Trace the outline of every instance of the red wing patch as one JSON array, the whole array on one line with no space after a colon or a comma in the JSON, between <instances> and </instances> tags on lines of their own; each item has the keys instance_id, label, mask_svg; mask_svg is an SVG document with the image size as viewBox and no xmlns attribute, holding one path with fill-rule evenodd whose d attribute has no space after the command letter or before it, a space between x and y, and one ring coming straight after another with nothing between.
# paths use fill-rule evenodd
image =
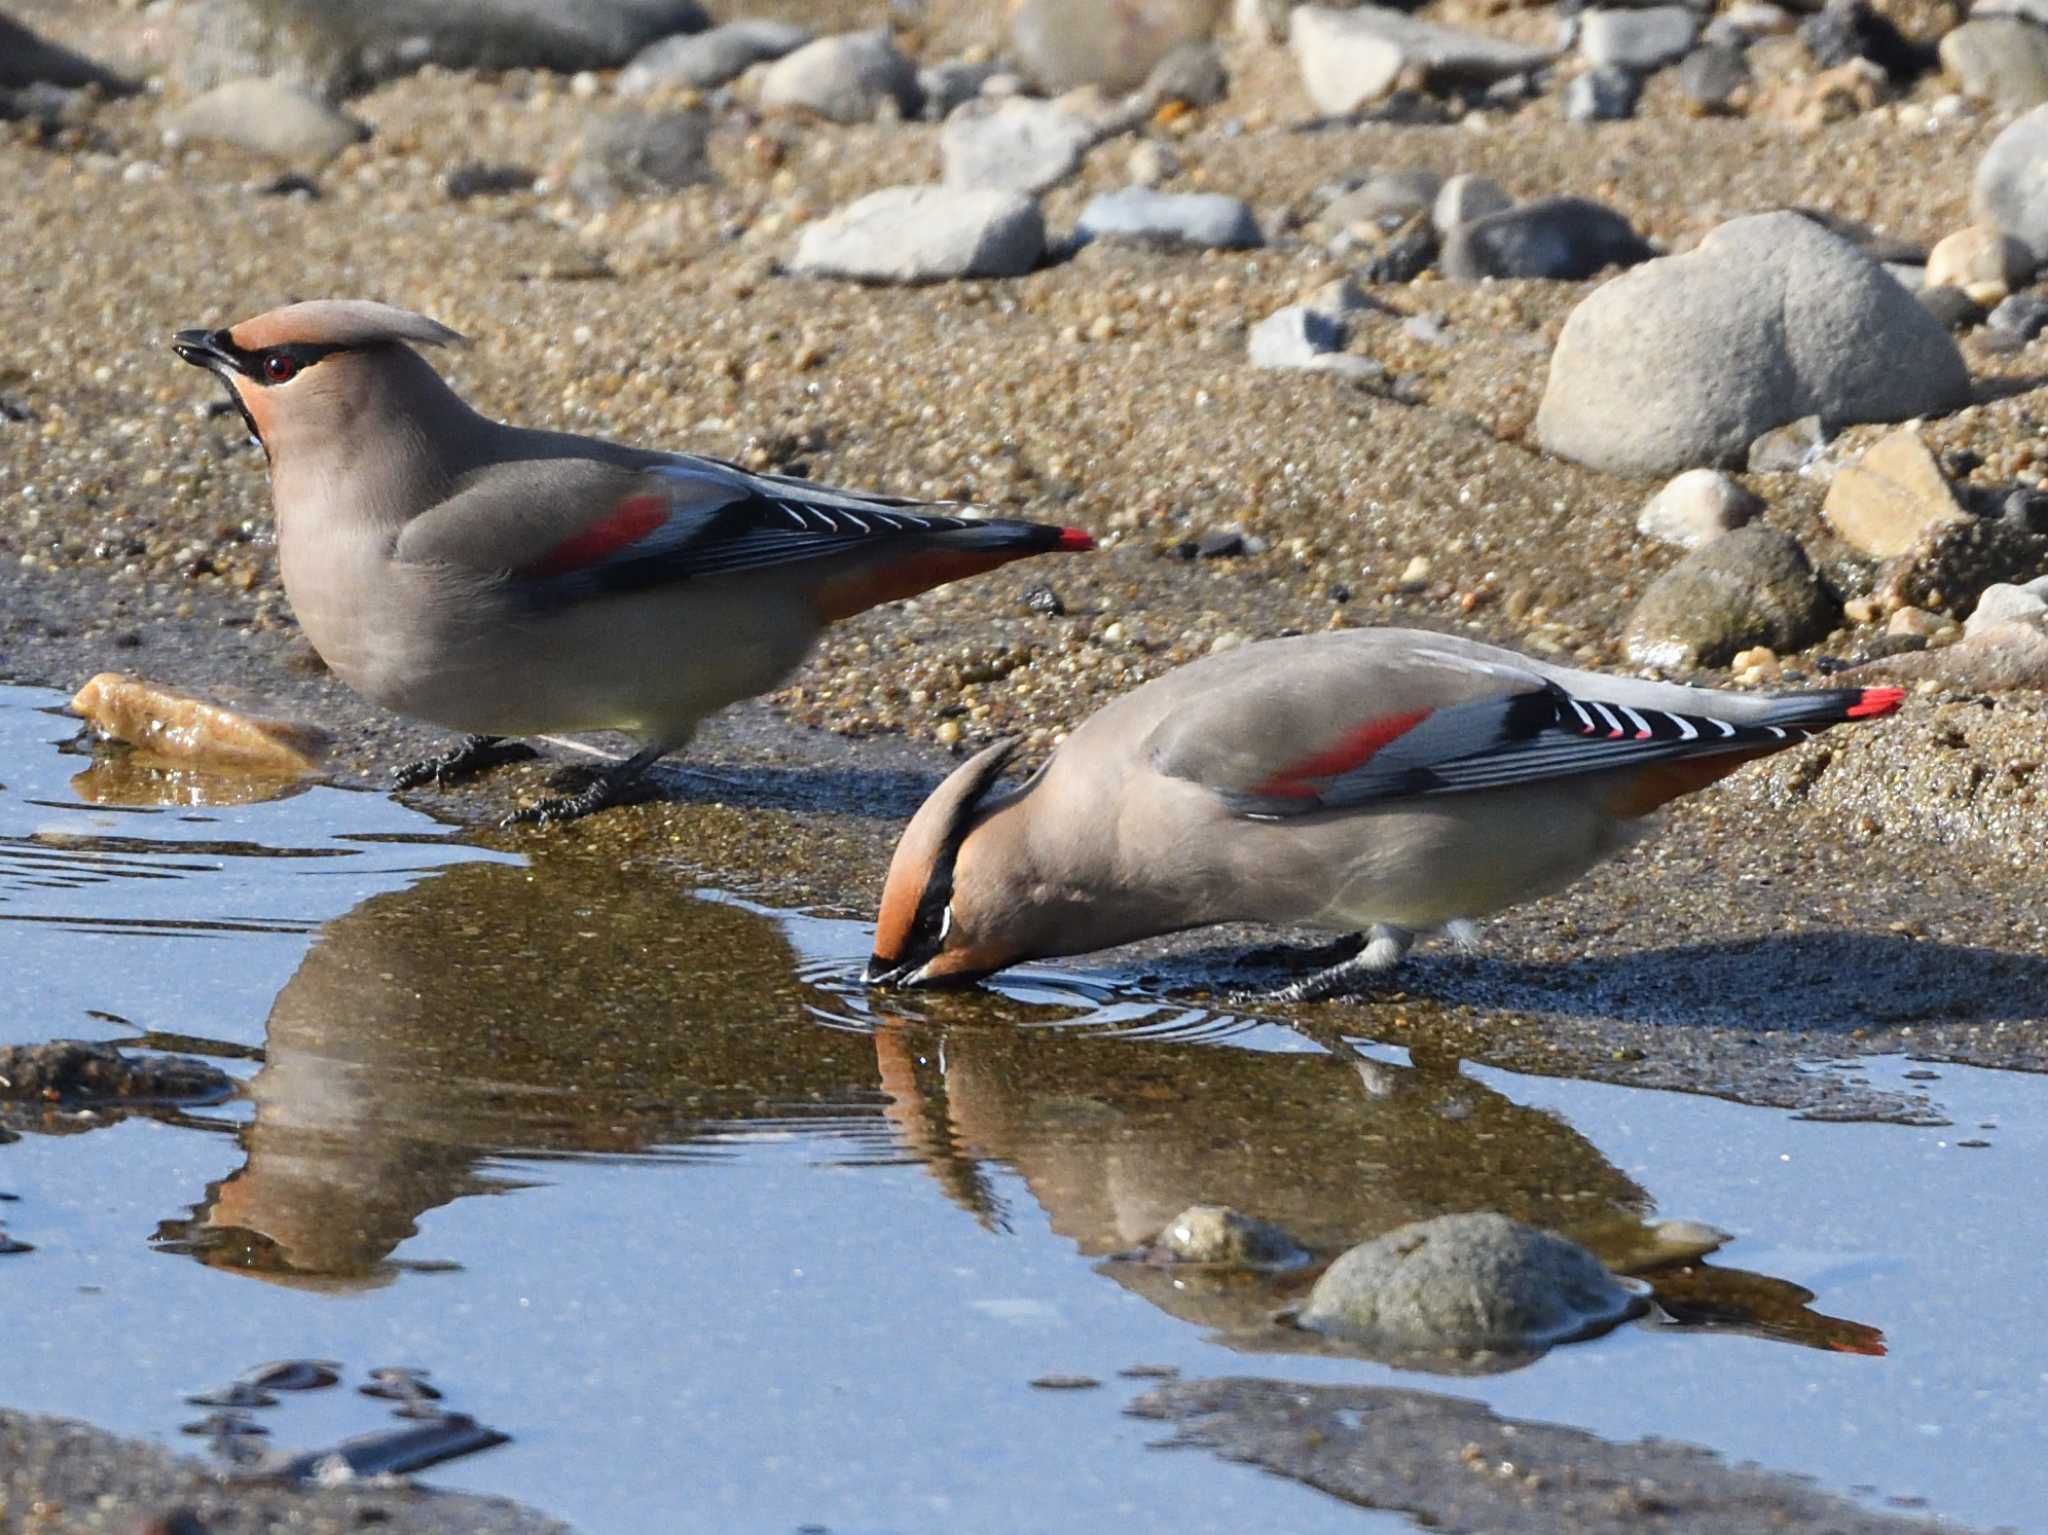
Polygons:
<instances>
[{"instance_id":1,"label":"red wing patch","mask_svg":"<svg viewBox=\"0 0 2048 1535\"><path fill-rule=\"evenodd\" d=\"M667 519L671 507L666 497L652 493L635 495L621 501L603 519L561 543L520 573L531 580L557 577L599 563L654 531Z\"/></svg>"},{"instance_id":2,"label":"red wing patch","mask_svg":"<svg viewBox=\"0 0 2048 1535\"><path fill-rule=\"evenodd\" d=\"M1369 721L1349 732L1331 747L1284 769L1246 792L1255 796L1300 799L1314 799L1320 791L1314 781L1331 778L1358 768L1380 750L1417 726L1434 711L1424 709Z\"/></svg>"},{"instance_id":3,"label":"red wing patch","mask_svg":"<svg viewBox=\"0 0 2048 1535\"><path fill-rule=\"evenodd\" d=\"M1846 710L1846 717L1853 719L1881 717L1894 713L1901 705L1905 695L1903 689L1892 687L1862 688L1858 701Z\"/></svg>"}]
</instances>

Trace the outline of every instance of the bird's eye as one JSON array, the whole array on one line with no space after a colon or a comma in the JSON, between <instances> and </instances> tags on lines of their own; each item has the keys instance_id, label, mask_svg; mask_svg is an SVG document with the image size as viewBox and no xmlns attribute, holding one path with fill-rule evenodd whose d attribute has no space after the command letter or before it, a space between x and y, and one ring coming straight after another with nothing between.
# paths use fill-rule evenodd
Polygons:
<instances>
[{"instance_id":1,"label":"bird's eye","mask_svg":"<svg viewBox=\"0 0 2048 1535\"><path fill-rule=\"evenodd\" d=\"M271 353L264 358L262 366L265 379L270 384L281 384L287 382L295 376L298 371L298 364L289 356L279 353Z\"/></svg>"}]
</instances>

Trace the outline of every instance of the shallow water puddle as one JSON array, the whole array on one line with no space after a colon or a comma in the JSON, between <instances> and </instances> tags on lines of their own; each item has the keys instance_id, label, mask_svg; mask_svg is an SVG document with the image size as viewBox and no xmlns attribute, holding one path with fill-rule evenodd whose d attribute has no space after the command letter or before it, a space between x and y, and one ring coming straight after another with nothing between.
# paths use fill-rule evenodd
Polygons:
<instances>
[{"instance_id":1,"label":"shallow water puddle","mask_svg":"<svg viewBox=\"0 0 2048 1535\"><path fill-rule=\"evenodd\" d=\"M2024 1320L2043 1223L2029 1176L2048 1144L2048 1081L1960 1068L1861 1062L1884 1085L1924 1093L1951 1126L1821 1124L1712 1099L1489 1071L1418 1071L1391 1049L1339 1060L1282 1026L1029 976L1002 993L874 1005L853 983L866 930L609 872L562 839L526 864L438 840L433 824L385 799L316 788L273 804L119 812L76 802L67 725L18 689L0 699L0 1041L193 1035L247 1086L235 1103L0 1146L0 1219L35 1251L0 1259L17 1329L0 1402L200 1448L176 1430L207 1412L184 1401L267 1359L334 1359L344 1379L253 1413L279 1448L314 1448L392 1425L393 1400L360 1393L378 1367L424 1369L446 1406L511 1435L510 1444L435 1468L429 1482L514 1496L591 1531L1107 1527L1191 1530L1404 1528L1406 1523L1198 1453L1145 1454L1162 1429L1122 1415L1146 1368L1444 1390L1619 1439L1662 1434L1980 1524L2035 1525L2048 1493L2037 1428L2048 1402L2048 1339ZM1666 1215L1715 1223L1738 1237L1706 1266L1658 1281L1677 1323L1632 1326L1511 1373L1448 1380L1315 1353L1270 1318L1287 1294L1122 1259L1194 1201L1233 1203L1324 1253L1403 1221L1483 1206L1566 1231L1613 1257Z\"/></svg>"}]
</instances>

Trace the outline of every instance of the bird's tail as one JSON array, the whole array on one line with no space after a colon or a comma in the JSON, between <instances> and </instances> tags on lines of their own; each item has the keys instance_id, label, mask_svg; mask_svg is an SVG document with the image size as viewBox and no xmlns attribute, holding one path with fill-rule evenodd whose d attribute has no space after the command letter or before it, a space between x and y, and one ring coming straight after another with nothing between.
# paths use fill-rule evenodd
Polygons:
<instances>
[{"instance_id":1,"label":"bird's tail","mask_svg":"<svg viewBox=\"0 0 2048 1535\"><path fill-rule=\"evenodd\" d=\"M963 520L960 525L934 530L907 549L884 551L819 587L816 599L821 618L830 623L883 603L911 597L948 582L992 570L1015 560L1049 552L1081 552L1095 549L1095 540L1086 530L1015 520Z\"/></svg>"}]
</instances>

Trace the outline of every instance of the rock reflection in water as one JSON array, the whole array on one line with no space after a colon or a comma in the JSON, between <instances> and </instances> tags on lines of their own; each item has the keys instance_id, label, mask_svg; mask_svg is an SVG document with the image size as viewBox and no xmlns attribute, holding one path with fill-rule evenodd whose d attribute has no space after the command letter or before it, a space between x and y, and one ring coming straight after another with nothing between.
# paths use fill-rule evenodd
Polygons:
<instances>
[{"instance_id":1,"label":"rock reflection in water","mask_svg":"<svg viewBox=\"0 0 2048 1535\"><path fill-rule=\"evenodd\" d=\"M1151 1045L1053 1032L953 1028L937 1040L920 1028L882 1028L876 1042L892 1117L953 1195L986 1221L1002 1214L980 1203L973 1171L987 1158L1015 1166L1056 1229L1121 1284L1236 1348L1259 1352L1332 1352L1342 1347L1274 1321L1277 1309L1298 1302L1329 1262L1356 1242L1422 1218L1485 1209L1573 1237L1619 1269L1660 1246L1647 1222L1654 1201L1559 1115L1522 1105L1450 1068L1420 1069L1321 1055ZM1782 1279L1692 1261L1646 1274L1672 1320L1844 1351L1883 1352L1877 1330L1810 1310L1813 1293ZM1293 1271L1222 1270L1145 1262L1139 1250L1191 1204L1225 1204L1276 1224L1312 1250L1316 1263Z\"/></svg>"}]
</instances>

